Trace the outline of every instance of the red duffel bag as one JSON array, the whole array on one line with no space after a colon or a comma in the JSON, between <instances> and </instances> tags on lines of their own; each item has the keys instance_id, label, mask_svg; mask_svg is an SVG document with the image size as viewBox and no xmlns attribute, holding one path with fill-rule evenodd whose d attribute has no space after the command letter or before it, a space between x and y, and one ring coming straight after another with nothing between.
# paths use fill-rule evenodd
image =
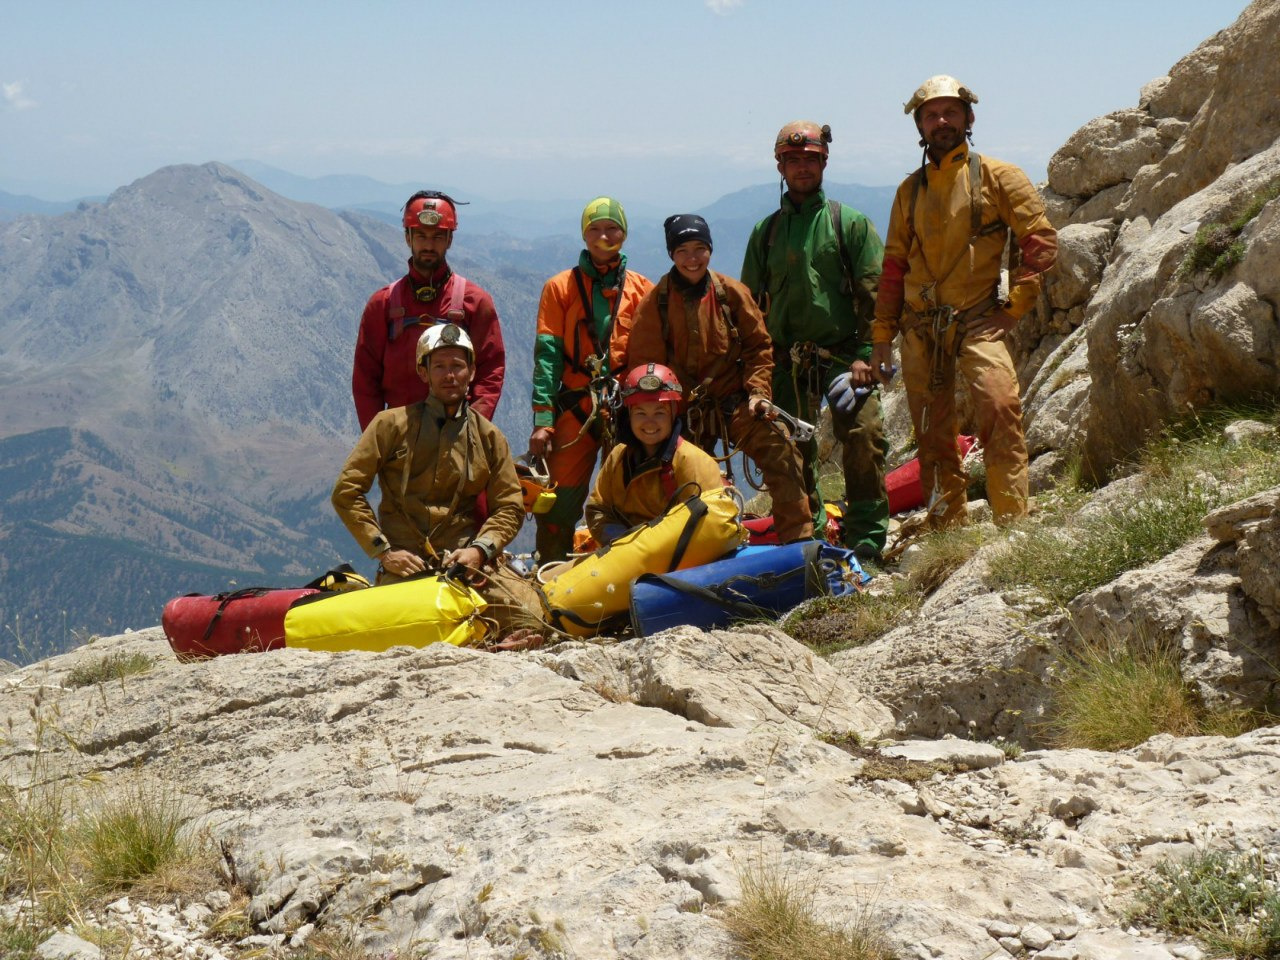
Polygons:
<instances>
[{"instance_id":1,"label":"red duffel bag","mask_svg":"<svg viewBox=\"0 0 1280 960\"><path fill-rule=\"evenodd\" d=\"M885 484L890 513L896 514L915 509L925 504L925 494L921 485L920 463L918 457L910 460L885 475ZM973 436L958 435L956 441L961 457L966 456L976 441Z\"/></svg>"},{"instance_id":2,"label":"red duffel bag","mask_svg":"<svg viewBox=\"0 0 1280 960\"><path fill-rule=\"evenodd\" d=\"M202 659L226 654L272 650L284 647L284 616L298 598L322 592L312 587L290 588L251 587L212 596L195 594L174 598L165 605L162 615L162 629L179 660Z\"/></svg>"}]
</instances>

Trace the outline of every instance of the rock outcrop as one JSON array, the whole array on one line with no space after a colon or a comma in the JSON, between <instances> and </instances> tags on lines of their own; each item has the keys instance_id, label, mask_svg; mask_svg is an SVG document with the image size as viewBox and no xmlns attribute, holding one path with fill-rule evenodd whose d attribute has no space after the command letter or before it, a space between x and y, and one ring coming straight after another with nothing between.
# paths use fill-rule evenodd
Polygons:
<instances>
[{"instance_id":1,"label":"rock outcrop","mask_svg":"<svg viewBox=\"0 0 1280 960\"><path fill-rule=\"evenodd\" d=\"M1024 587L995 593L985 583L988 560L1003 545L986 546L927 600L913 619L870 644L831 656L833 666L893 711L895 736L1005 736L1027 743L1039 743L1052 692L1050 664L1085 641L1121 636L1182 650L1182 674L1195 684L1201 700L1213 706L1276 711L1280 681L1280 592L1275 575L1280 563L1280 488L1272 488L1210 514L1205 521L1208 533L1149 566L1126 572L1112 582L1074 598L1063 612L1038 618L1033 612L1040 607Z\"/></svg>"},{"instance_id":2,"label":"rock outcrop","mask_svg":"<svg viewBox=\"0 0 1280 960\"><path fill-rule=\"evenodd\" d=\"M1013 345L1024 387L1029 449L1034 460L1032 480L1040 484L1080 452L1093 475L1105 476L1167 422L1208 404L1280 392L1280 202L1273 199L1239 232L1239 260L1216 279L1203 272L1184 275L1180 270L1200 226L1228 223L1280 181L1280 8L1271 0L1255 0L1231 26L1215 35L1141 91L1138 104L1086 123L1051 159L1044 195L1051 218L1060 231L1061 259L1048 280L1041 304L1017 331Z\"/></svg>"},{"instance_id":3,"label":"rock outcrop","mask_svg":"<svg viewBox=\"0 0 1280 960\"><path fill-rule=\"evenodd\" d=\"M1274 806L1280 799L1280 732L1263 730L1235 740L1157 740L1117 756L1080 751L1034 753L1010 763L988 745L909 743L896 753L971 767L915 784L862 778L865 762L823 741L852 727L874 737L890 714L858 687L880 688L869 664L853 685L784 635L764 626L750 633L675 632L611 647L580 643L534 655L495 655L444 646L332 655L290 650L182 664L171 658L157 629L111 638L8 675L0 683L0 707L13 721L0 763L11 784L56 772L105 792L142 779L176 785L223 848L250 897L246 910L256 930L236 945L217 946L207 933L213 895L168 906L124 901L96 914L98 923L129 928L149 950L212 958L302 941L316 926L349 924L371 952L430 948L432 957L726 958L733 954L719 915L738 895L741 869L762 862L814 879L824 915L839 923L871 904L903 957L982 957L1018 942L1026 954L1099 960L1170 956L1171 943L1132 931L1122 918L1133 873L1161 856L1211 842L1246 847L1277 842ZM74 690L65 686L71 667L110 653L143 653L159 660L143 675Z\"/></svg>"},{"instance_id":4,"label":"rock outcrop","mask_svg":"<svg viewBox=\"0 0 1280 960\"><path fill-rule=\"evenodd\" d=\"M1204 537L1073 601L1066 612L1043 618L1025 589L994 593L986 586L988 547L947 580L912 621L874 643L823 660L770 625L708 633L687 627L621 644L576 642L526 655L492 654L446 646L331 655L293 649L179 664L155 629L110 638L0 677L0 709L12 720L0 749L2 780L19 788L40 779L93 784L91 799L144 782L175 788L216 842L245 892L252 931L231 943L208 931L227 894L220 890L169 904L122 901L94 914L94 923L126 929L157 956L221 958L303 942L315 929L344 927L371 952L428 949L435 957L726 958L733 953L720 917L739 896L742 869L765 864L814 879L823 913L839 923L871 904L902 957L982 957L1001 949L1052 960L1187 956L1191 947L1133 930L1125 918L1136 877L1162 859L1202 849L1274 849L1280 838L1280 727L1229 738L1158 738L1119 754L1041 750L1009 761L998 743L1037 744L1051 700L1055 661L1091 635L1144 635L1182 649L1184 673L1208 703L1274 709L1280 657L1280 600L1273 571L1280 556L1280 486L1209 514ZM109 655L140 654L155 660L146 673L85 687L68 686L73 669ZM914 782L875 775L866 749L841 750L841 743L880 743L885 761L937 763L940 772Z\"/></svg>"}]
</instances>

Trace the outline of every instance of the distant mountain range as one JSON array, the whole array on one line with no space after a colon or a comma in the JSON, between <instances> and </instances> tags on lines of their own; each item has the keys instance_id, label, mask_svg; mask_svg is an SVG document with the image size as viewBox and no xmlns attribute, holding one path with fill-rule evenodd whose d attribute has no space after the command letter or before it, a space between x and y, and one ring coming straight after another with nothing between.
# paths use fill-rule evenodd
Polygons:
<instances>
[{"instance_id":1,"label":"distant mountain range","mask_svg":"<svg viewBox=\"0 0 1280 960\"><path fill-rule=\"evenodd\" d=\"M222 163L164 168L98 201L50 204L0 193L0 209L24 206L0 231L0 501L0 657L26 662L70 645L78 635L157 623L164 600L187 591L216 592L233 584L298 584L344 558L371 568L332 512L327 496L339 466L358 434L350 397L351 357L360 313L372 290L402 274L406 254L397 211L415 185L388 185L358 177L302 178L255 164L255 178ZM497 202L471 198L449 258L455 268L493 294L502 322L509 363L497 423L520 450L530 430L530 377L538 295L545 278L577 261L578 202ZM713 226L715 267L736 277L750 226L777 206L777 187L766 185L739 190L700 210ZM655 278L668 268L659 212L632 206L628 251L632 268ZM892 189L834 185L828 191L878 219L886 217Z\"/></svg>"},{"instance_id":2,"label":"distant mountain range","mask_svg":"<svg viewBox=\"0 0 1280 960\"><path fill-rule=\"evenodd\" d=\"M61 202L44 200L29 196L13 194L0 190L0 222L11 220L26 214L55 215L75 210L81 200Z\"/></svg>"},{"instance_id":3,"label":"distant mountain range","mask_svg":"<svg viewBox=\"0 0 1280 960\"><path fill-rule=\"evenodd\" d=\"M356 210L393 224L399 224L401 206L412 193L423 188L439 189L469 204L461 209L457 249L503 247L499 237L536 242L522 263L549 276L570 263L560 251L567 243L573 258L580 247L578 225L582 207L591 197L576 199L533 198L507 201L474 196L445 185L430 183L392 185L361 176L302 177L252 160L241 160L234 166L282 196L339 210ZM751 227L778 207L779 187L777 182L739 189L693 211L660 208L618 196L627 210L630 230L626 250L631 267L654 279L671 268L661 223L672 213L696 212L708 219L714 244L713 268L735 277L739 274ZM869 216L883 237L896 186L870 187L853 184L829 183L824 186L829 197L843 201Z\"/></svg>"}]
</instances>

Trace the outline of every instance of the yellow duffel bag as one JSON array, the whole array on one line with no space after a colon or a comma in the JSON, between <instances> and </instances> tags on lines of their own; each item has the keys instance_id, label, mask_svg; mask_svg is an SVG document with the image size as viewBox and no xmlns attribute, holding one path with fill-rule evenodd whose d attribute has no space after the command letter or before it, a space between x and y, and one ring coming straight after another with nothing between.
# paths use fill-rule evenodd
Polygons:
<instances>
[{"instance_id":1,"label":"yellow duffel bag","mask_svg":"<svg viewBox=\"0 0 1280 960\"><path fill-rule=\"evenodd\" d=\"M611 618L628 615L632 582L643 573L664 573L710 563L741 545L748 536L740 521L740 502L732 488L721 488L686 500L651 522L635 527L609 545L587 555L553 575L541 586L548 621L556 628L574 636L593 636L610 627Z\"/></svg>"},{"instance_id":2,"label":"yellow duffel bag","mask_svg":"<svg viewBox=\"0 0 1280 960\"><path fill-rule=\"evenodd\" d=\"M333 652L350 650L383 651L396 646L422 647L439 641L461 647L482 645L489 628L480 616L488 605L476 591L461 583L436 575L421 575L402 581L339 594L318 594L303 599L290 608L284 618L285 647Z\"/></svg>"}]
</instances>

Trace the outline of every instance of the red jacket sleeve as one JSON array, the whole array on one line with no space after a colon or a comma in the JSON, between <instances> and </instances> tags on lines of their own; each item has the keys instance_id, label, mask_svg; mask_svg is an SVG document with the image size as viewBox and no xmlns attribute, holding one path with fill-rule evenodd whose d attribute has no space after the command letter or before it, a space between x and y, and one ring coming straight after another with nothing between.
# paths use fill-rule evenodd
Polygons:
<instances>
[{"instance_id":1,"label":"red jacket sleeve","mask_svg":"<svg viewBox=\"0 0 1280 960\"><path fill-rule=\"evenodd\" d=\"M471 406L488 420L493 421L501 395L505 372L505 349L499 320L491 296L476 285L468 283L467 301L475 296L475 304L466 304L469 323L469 333L476 351L476 376L471 388Z\"/></svg>"},{"instance_id":2,"label":"red jacket sleeve","mask_svg":"<svg viewBox=\"0 0 1280 960\"><path fill-rule=\"evenodd\" d=\"M384 287L372 295L363 311L356 342L352 378L352 393L361 430L365 429L372 420L385 406L382 383L384 358L387 342L387 302L390 288Z\"/></svg>"}]
</instances>

